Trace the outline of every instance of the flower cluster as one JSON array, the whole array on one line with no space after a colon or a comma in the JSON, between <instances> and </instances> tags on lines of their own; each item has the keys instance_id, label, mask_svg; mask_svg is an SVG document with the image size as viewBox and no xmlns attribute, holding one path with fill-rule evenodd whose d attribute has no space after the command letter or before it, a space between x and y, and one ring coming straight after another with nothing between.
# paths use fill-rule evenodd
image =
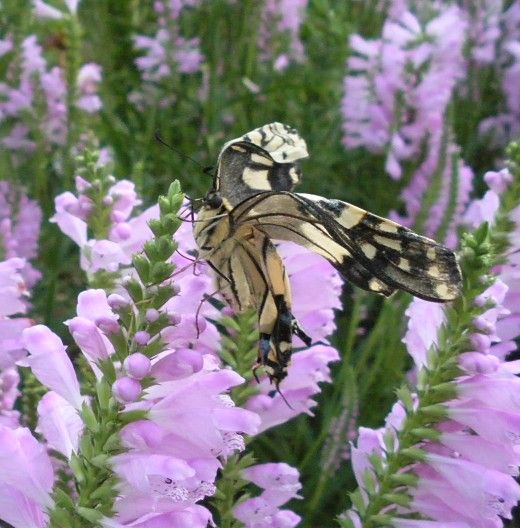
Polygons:
<instances>
[{"instance_id":1,"label":"flower cluster","mask_svg":"<svg viewBox=\"0 0 520 528\"><path fill-rule=\"evenodd\" d=\"M15 427L18 423L19 413L13 409L18 393L19 375L15 363L24 356L22 339L22 331L33 324L29 318L19 316L27 312L27 303L25 299L28 290L22 276L26 261L20 258L12 258L0 262L0 380L0 425Z\"/></svg>"},{"instance_id":2,"label":"flower cluster","mask_svg":"<svg viewBox=\"0 0 520 528\"><path fill-rule=\"evenodd\" d=\"M258 45L264 60L272 60L274 69L278 71L284 70L292 61L301 61L304 57L303 45L299 37L299 32L307 6L307 0L267 0L262 8L261 23L259 30L259 40ZM280 38L285 35L285 39Z\"/></svg>"},{"instance_id":3,"label":"flower cluster","mask_svg":"<svg viewBox=\"0 0 520 528\"><path fill-rule=\"evenodd\" d=\"M242 522L246 528L292 528L298 525L301 518L291 511L278 509L285 503L294 498L302 498L297 494L301 487L298 471L284 463L270 463L251 466L244 471L242 476L263 490L260 496L244 500L235 507L235 517Z\"/></svg>"},{"instance_id":4,"label":"flower cluster","mask_svg":"<svg viewBox=\"0 0 520 528\"><path fill-rule=\"evenodd\" d=\"M150 308L143 313L143 322L154 330L145 329L135 332L133 339L133 353L127 356L112 386L114 397L130 411L146 411L148 419L131 423L122 430L121 437L127 452L112 461L125 474L119 489L122 495L115 505L120 522L137 522L149 506L151 488L154 502L164 508L173 501L183 511L214 491L214 481L222 460L245 445L238 431L251 435L284 422L315 405L311 397L319 391L318 382L330 381L328 363L338 359L337 351L326 343L326 339L334 330L334 309L339 307L341 284L338 274L325 260L297 246L285 244L279 248L285 259L294 293L295 316L319 344L294 354L288 377L281 385L282 396L274 392L266 379L251 388L257 394L248 398L243 409L231 406L232 401L218 394L244 382L243 378L231 370L222 370L218 359L219 341L216 326L205 321L219 319L219 312L208 302L203 301L204 295L212 290L212 273L205 264L191 257L197 253L191 223L182 222L176 233L176 250L168 261L176 268L173 294L160 309ZM133 273L131 263L142 272L139 258L134 255L143 250L148 254L154 224L159 217L159 208L155 206L137 214L133 212L140 202L131 182L104 176L106 169L87 154L84 161L91 175L76 176L76 196L69 192L56 197L56 213L52 220L81 247L81 267L94 283L110 278L112 294L107 299L102 290L90 290L79 295L77 316L67 322L70 333L94 370L99 373L100 363L122 357L112 344L121 333L115 313L124 321L132 313L142 313L124 291L132 291ZM165 464L165 456L174 456L194 465L196 471L188 476L168 475L149 463L151 457L157 457L157 464ZM309 273L318 274L324 279L314 291L304 287ZM296 518L291 512L274 512L272 503L269 511L281 519ZM127 483L130 472L136 472L144 480L138 486L136 482ZM241 424L229 429L233 415ZM202 515L198 505L190 515ZM252 360L247 366L247 374L250 379ZM211 427L212 423L223 427L220 431ZM156 385L148 384L151 376ZM166 320L167 326L157 331Z\"/></svg>"},{"instance_id":5,"label":"flower cluster","mask_svg":"<svg viewBox=\"0 0 520 528\"><path fill-rule=\"evenodd\" d=\"M161 81L171 79L177 71L182 74L192 74L200 71L204 58L199 47L199 38L186 38L181 35L179 21L184 9L196 6L199 1L166 1L158 0L153 3L157 21L157 28L154 36L142 35L135 35L134 44L138 52L143 54L136 59L136 64L145 82L143 93L135 92L130 94L130 101L139 106L149 103L148 98L158 93L157 86ZM169 106L172 102L171 96L158 102L163 107Z\"/></svg>"},{"instance_id":6,"label":"flower cluster","mask_svg":"<svg viewBox=\"0 0 520 528\"><path fill-rule=\"evenodd\" d=\"M504 110L497 115L484 119L480 124L480 134L487 138L492 138L496 146L502 146L516 138L520 130L520 100L516 88L520 74L520 6L514 1L508 9L498 14L498 37L495 49L497 69L500 76L501 87L505 98ZM493 37L495 32L493 7L489 7L493 21L491 29ZM496 6L500 3L485 2Z\"/></svg>"},{"instance_id":7,"label":"flower cluster","mask_svg":"<svg viewBox=\"0 0 520 528\"><path fill-rule=\"evenodd\" d=\"M406 205L406 216L393 213L394 220L408 226L414 226L429 236L433 236L451 246L455 245L455 228L467 203L472 187L472 171L460 159L459 148L455 145L447 118L448 109L458 82L464 77L466 67L463 52L467 19L463 10L455 6L444 6L424 24L410 10L397 10L396 16L385 21L381 39L369 40L353 34L350 42L353 54L348 61L348 73L344 81L344 95L342 109L344 117L344 143L347 148L363 147L386 155L385 167L389 175L396 179L402 178L404 164L408 173L414 165L415 171L401 196Z\"/></svg>"},{"instance_id":8,"label":"flower cluster","mask_svg":"<svg viewBox=\"0 0 520 528\"><path fill-rule=\"evenodd\" d=\"M18 257L26 260L24 268L22 272L27 288L31 288L40 278L40 274L28 261L36 257L42 217L42 212L36 201L29 199L25 192L5 181L0 183L0 258L7 259Z\"/></svg>"},{"instance_id":9,"label":"flower cluster","mask_svg":"<svg viewBox=\"0 0 520 528\"><path fill-rule=\"evenodd\" d=\"M41 324L25 330L23 334L24 347L30 355L22 362L48 390L38 405L38 430L45 440L46 446L62 454L73 469L79 496L76 506L62 503L63 497L52 484L56 479L43 446L38 444L26 429L16 429L14 434L27 435L19 455L31 459L37 456L45 458L32 472L22 466L15 479L7 470L0 479L2 484L16 488L19 515L13 516L0 508L0 516L18 527L24 515L38 518L37 526L47 526L46 510L54 520L69 514L69 521L77 516L109 526L145 526L150 520L150 504L154 505L154 522L172 522L181 517L186 526L205 526L212 515L196 503L214 492L216 473L228 455L245 447L240 433L255 434L260 421L256 413L236 407L225 392L244 380L234 372L220 367L213 350L209 350L202 337L208 327L173 311L174 299L182 288L188 300L193 290L188 272L179 285L169 279L174 265L158 266L156 245L150 241L145 248L154 260L133 256L134 275L127 275L112 295L98 289L87 290L78 295L77 316L67 321L70 334L93 371L83 373L96 385L96 396L88 399L82 394L75 369L60 338ZM164 217L168 213L163 202L163 215L156 219L153 228L158 232L173 227ZM173 190L169 196L169 207L177 210L183 198ZM38 496L32 496L29 483L42 479ZM166 233L158 238L173 251L175 246ZM97 489L96 497L92 496L90 489ZM209 339L214 348L217 339ZM197 346L199 332L201 345Z\"/></svg>"},{"instance_id":10,"label":"flower cluster","mask_svg":"<svg viewBox=\"0 0 520 528\"><path fill-rule=\"evenodd\" d=\"M40 207L21 190L6 182L0 182L0 306L0 425L16 427L19 419L19 412L13 409L19 393L18 387L20 379L16 364L23 356L22 332L32 324L30 319L23 316L29 309L29 291L40 278L40 272L33 267L28 260L36 257L42 213Z\"/></svg>"}]
</instances>

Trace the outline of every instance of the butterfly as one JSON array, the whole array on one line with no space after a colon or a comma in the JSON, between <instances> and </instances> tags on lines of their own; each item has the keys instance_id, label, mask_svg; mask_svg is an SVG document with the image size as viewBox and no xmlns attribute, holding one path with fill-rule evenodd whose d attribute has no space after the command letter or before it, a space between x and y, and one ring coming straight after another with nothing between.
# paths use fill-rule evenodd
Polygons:
<instances>
[{"instance_id":1,"label":"butterfly","mask_svg":"<svg viewBox=\"0 0 520 528\"><path fill-rule=\"evenodd\" d=\"M403 290L428 301L445 302L455 299L461 291L461 275L455 254L451 250L392 221L375 215L346 202L314 195L292 192L302 175L297 161L308 156L306 144L295 129L274 121L225 144L219 154L212 188L203 199L194 228L194 234L201 256L214 271L218 289L229 304L239 313L251 307L258 311L259 340L258 357L253 373L260 364L277 387L286 376L292 350L292 338L295 334L309 347L312 341L299 325L292 312L290 282L282 260L273 241L291 241L319 254L329 261L346 280L365 290L388 296L398 290Z\"/></svg>"}]
</instances>

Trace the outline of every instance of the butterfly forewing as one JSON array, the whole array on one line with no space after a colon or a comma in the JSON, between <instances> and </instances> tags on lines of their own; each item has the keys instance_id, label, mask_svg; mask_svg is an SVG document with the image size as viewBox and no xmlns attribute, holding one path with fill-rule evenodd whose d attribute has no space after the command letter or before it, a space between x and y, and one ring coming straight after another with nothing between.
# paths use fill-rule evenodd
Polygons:
<instances>
[{"instance_id":1,"label":"butterfly forewing","mask_svg":"<svg viewBox=\"0 0 520 528\"><path fill-rule=\"evenodd\" d=\"M320 254L332 263L344 277L363 289L389 295L399 288L427 300L442 302L454 299L458 296L461 282L460 271L453 252L432 240L418 235L412 231L394 222L372 214L350 204L337 200L328 200L318 196L285 192L271 192L262 194L245 201L232 212L233 221L255 224L273 239L292 241Z\"/></svg>"}]
</instances>

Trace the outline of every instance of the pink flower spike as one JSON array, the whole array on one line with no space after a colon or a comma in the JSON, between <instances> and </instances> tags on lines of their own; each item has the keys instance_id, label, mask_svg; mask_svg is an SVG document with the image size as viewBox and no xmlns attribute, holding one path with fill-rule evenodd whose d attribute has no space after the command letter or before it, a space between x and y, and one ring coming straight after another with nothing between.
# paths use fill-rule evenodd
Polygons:
<instances>
[{"instance_id":1,"label":"pink flower spike","mask_svg":"<svg viewBox=\"0 0 520 528\"><path fill-rule=\"evenodd\" d=\"M80 410L83 402L77 377L73 365L66 352L66 348L59 337L43 325L36 325L23 331L23 342L30 355L26 360L33 373L39 381L65 398L75 409Z\"/></svg>"},{"instance_id":2,"label":"pink flower spike","mask_svg":"<svg viewBox=\"0 0 520 528\"><path fill-rule=\"evenodd\" d=\"M43 435L49 447L63 454L69 461L73 453L78 451L79 442L83 429L84 425L76 409L69 404L65 399L55 392L49 391L42 398L38 404L38 425L36 431Z\"/></svg>"}]
</instances>

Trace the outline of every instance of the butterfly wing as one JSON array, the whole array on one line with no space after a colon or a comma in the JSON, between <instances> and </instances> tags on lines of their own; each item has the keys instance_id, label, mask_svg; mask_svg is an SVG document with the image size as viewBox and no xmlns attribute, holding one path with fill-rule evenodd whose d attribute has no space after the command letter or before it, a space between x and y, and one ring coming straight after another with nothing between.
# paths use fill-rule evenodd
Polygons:
<instances>
[{"instance_id":1,"label":"butterfly wing","mask_svg":"<svg viewBox=\"0 0 520 528\"><path fill-rule=\"evenodd\" d=\"M286 376L286 371L292 351L292 334L296 333L299 337L310 344L310 340L298 326L291 312L291 292L288 277L281 258L266 234L259 230L245 224L235 232L233 237L228 238L206 258L210 265L215 271L218 289L231 306L240 312L252 307L258 311L260 338L258 356L258 365L264 365L269 376L278 383Z\"/></svg>"},{"instance_id":2,"label":"butterfly wing","mask_svg":"<svg viewBox=\"0 0 520 528\"><path fill-rule=\"evenodd\" d=\"M245 224L254 225L272 239L292 241L320 254L330 261L346 279L361 288L388 296L398 289L407 291L418 297L431 301L444 302L455 299L459 294L461 286L461 274L454 253L449 249L394 222L375 215L340 200L328 200L319 196L286 192L265 192L249 198L236 207L230 214L231 221L237 225Z\"/></svg>"},{"instance_id":3,"label":"butterfly wing","mask_svg":"<svg viewBox=\"0 0 520 528\"><path fill-rule=\"evenodd\" d=\"M300 171L296 163L297 160L308 156L305 142L293 128L275 122L263 126L225 144L219 156L215 186L215 190L219 192L226 206L229 210L246 199L260 192L276 190L281 191L291 191L300 179Z\"/></svg>"}]
</instances>

